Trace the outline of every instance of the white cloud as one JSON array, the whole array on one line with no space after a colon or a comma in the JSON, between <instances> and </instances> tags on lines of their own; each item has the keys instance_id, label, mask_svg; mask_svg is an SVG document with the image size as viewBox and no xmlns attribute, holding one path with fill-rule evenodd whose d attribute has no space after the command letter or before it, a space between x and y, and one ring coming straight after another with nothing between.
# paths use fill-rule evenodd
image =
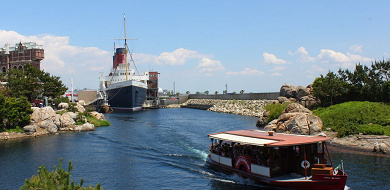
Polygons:
<instances>
[{"instance_id":1,"label":"white cloud","mask_svg":"<svg viewBox=\"0 0 390 190\"><path fill-rule=\"evenodd\" d=\"M355 44L355 45L350 46L349 49L350 50L354 52L360 53L364 52L362 50L362 45Z\"/></svg>"},{"instance_id":2,"label":"white cloud","mask_svg":"<svg viewBox=\"0 0 390 190\"><path fill-rule=\"evenodd\" d=\"M188 59L195 58L199 58L200 56L201 55L196 52L197 51L185 49L183 48L179 48L172 52L164 52L159 55L160 56L155 57L155 63L161 65L183 65L187 60Z\"/></svg>"},{"instance_id":3,"label":"white cloud","mask_svg":"<svg viewBox=\"0 0 390 190\"><path fill-rule=\"evenodd\" d=\"M238 75L246 75L253 76L262 75L265 73L262 71L260 71L256 69L246 68L245 68L241 71L234 71L236 72L229 71L225 73L229 76Z\"/></svg>"},{"instance_id":4,"label":"white cloud","mask_svg":"<svg viewBox=\"0 0 390 190\"><path fill-rule=\"evenodd\" d=\"M297 62L305 63L308 62L312 62L316 60L316 58L314 57L309 56L309 54L307 50L303 47L301 47L297 49L297 52L293 53L289 52L290 55L297 55L300 57L297 60Z\"/></svg>"},{"instance_id":5,"label":"white cloud","mask_svg":"<svg viewBox=\"0 0 390 190\"><path fill-rule=\"evenodd\" d=\"M320 53L317 57L317 59L318 61L327 63L329 62L334 63L338 63L344 68L350 67L350 66L355 64L359 62L370 62L375 60L373 58L363 57L364 56L349 53L345 54L331 50L327 49L321 49Z\"/></svg>"},{"instance_id":6,"label":"white cloud","mask_svg":"<svg viewBox=\"0 0 390 190\"><path fill-rule=\"evenodd\" d=\"M201 73L208 73L218 71L224 71L225 69L222 64L221 64L219 60L214 60L207 58L202 58L199 63L198 65L198 69L199 67Z\"/></svg>"},{"instance_id":7,"label":"white cloud","mask_svg":"<svg viewBox=\"0 0 390 190\"><path fill-rule=\"evenodd\" d=\"M274 54L267 53L263 53L264 61L265 63L272 64L284 64L288 63L288 62L282 59L277 58Z\"/></svg>"}]
</instances>

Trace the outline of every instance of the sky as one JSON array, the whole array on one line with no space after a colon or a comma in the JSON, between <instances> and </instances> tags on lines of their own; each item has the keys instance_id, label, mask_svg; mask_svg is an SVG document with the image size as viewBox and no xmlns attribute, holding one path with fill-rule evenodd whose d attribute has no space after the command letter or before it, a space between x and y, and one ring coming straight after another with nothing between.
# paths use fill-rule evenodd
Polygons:
<instances>
[{"instance_id":1,"label":"sky","mask_svg":"<svg viewBox=\"0 0 390 190\"><path fill-rule=\"evenodd\" d=\"M188 91L192 93L199 92L221 93L227 88L228 92L239 92L243 89L245 93L278 92L284 83L306 86L312 83L316 78L329 72L336 72L340 69L354 69L356 63L369 65L376 60L387 60L390 56L390 1L373 0L369 1L353 0L337 1L313 1L211 0L135 0L115 1L98 0L90 1L86 0L48 1L44 0L26 1L15 0L2 2L0 14L0 48L9 42L12 46L20 42L36 42L45 48L45 58L41 63L41 69L61 78L64 84L70 89L72 78L76 89L99 89L99 73L108 74L112 66L112 58L115 46L122 46L124 42L116 39L124 37L123 15L126 15L127 37L137 39L129 41L129 47L133 52L134 61L139 72L152 71L159 71L159 87L163 89L171 89L181 93Z\"/></svg>"}]
</instances>

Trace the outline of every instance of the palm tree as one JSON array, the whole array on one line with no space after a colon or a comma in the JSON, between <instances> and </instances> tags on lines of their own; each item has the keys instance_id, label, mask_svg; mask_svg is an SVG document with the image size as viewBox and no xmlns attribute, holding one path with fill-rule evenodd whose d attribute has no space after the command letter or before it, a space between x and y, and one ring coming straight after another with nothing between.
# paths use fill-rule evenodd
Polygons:
<instances>
[{"instance_id":1,"label":"palm tree","mask_svg":"<svg viewBox=\"0 0 390 190\"><path fill-rule=\"evenodd\" d=\"M209 91L207 90L204 92L207 96L209 93Z\"/></svg>"},{"instance_id":2,"label":"palm tree","mask_svg":"<svg viewBox=\"0 0 390 190\"><path fill-rule=\"evenodd\" d=\"M240 94L243 94L244 92L244 90L242 90L241 89Z\"/></svg>"},{"instance_id":3,"label":"palm tree","mask_svg":"<svg viewBox=\"0 0 390 190\"><path fill-rule=\"evenodd\" d=\"M190 94L190 91L186 91L186 94Z\"/></svg>"},{"instance_id":4,"label":"palm tree","mask_svg":"<svg viewBox=\"0 0 390 190\"><path fill-rule=\"evenodd\" d=\"M227 92L229 91L225 90L224 89L223 94L227 94Z\"/></svg>"},{"instance_id":5,"label":"palm tree","mask_svg":"<svg viewBox=\"0 0 390 190\"><path fill-rule=\"evenodd\" d=\"M217 95L218 93L218 91L214 91L216 92L213 94Z\"/></svg>"}]
</instances>

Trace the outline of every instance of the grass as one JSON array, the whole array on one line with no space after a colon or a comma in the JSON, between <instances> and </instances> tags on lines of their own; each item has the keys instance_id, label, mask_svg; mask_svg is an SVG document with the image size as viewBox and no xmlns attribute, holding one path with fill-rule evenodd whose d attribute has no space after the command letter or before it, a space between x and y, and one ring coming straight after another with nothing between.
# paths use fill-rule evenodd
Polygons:
<instances>
[{"instance_id":1,"label":"grass","mask_svg":"<svg viewBox=\"0 0 390 190\"><path fill-rule=\"evenodd\" d=\"M10 129L5 129L5 132L14 132L19 133L20 132L24 132L22 128L18 126L16 128Z\"/></svg>"},{"instance_id":2,"label":"grass","mask_svg":"<svg viewBox=\"0 0 390 190\"><path fill-rule=\"evenodd\" d=\"M390 135L390 106L387 104L375 102L348 102L331 106L324 108L319 108L313 111L313 113L321 118L324 124L323 129L329 128L333 131L337 132L339 137L341 137L360 133L372 135Z\"/></svg>"},{"instance_id":3,"label":"grass","mask_svg":"<svg viewBox=\"0 0 390 190\"><path fill-rule=\"evenodd\" d=\"M270 103L266 105L265 108L270 113L267 117L267 121L266 122L268 123L275 119L277 119L290 103L282 103L284 104L276 103Z\"/></svg>"}]
</instances>

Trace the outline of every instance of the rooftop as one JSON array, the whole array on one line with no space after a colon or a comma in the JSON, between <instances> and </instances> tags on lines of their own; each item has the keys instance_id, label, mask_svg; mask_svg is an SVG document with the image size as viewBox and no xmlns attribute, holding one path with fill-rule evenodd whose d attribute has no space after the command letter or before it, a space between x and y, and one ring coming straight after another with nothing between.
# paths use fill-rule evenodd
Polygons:
<instances>
[{"instance_id":1,"label":"rooftop","mask_svg":"<svg viewBox=\"0 0 390 190\"><path fill-rule=\"evenodd\" d=\"M271 137L267 131L255 130L238 130L236 131L230 131L211 134L207 135L211 138L221 140L243 144L246 144L258 146L267 146L271 147L290 146L296 145L309 144L326 141L331 139L331 137L317 136L300 135L290 134L275 133Z\"/></svg>"}]
</instances>

